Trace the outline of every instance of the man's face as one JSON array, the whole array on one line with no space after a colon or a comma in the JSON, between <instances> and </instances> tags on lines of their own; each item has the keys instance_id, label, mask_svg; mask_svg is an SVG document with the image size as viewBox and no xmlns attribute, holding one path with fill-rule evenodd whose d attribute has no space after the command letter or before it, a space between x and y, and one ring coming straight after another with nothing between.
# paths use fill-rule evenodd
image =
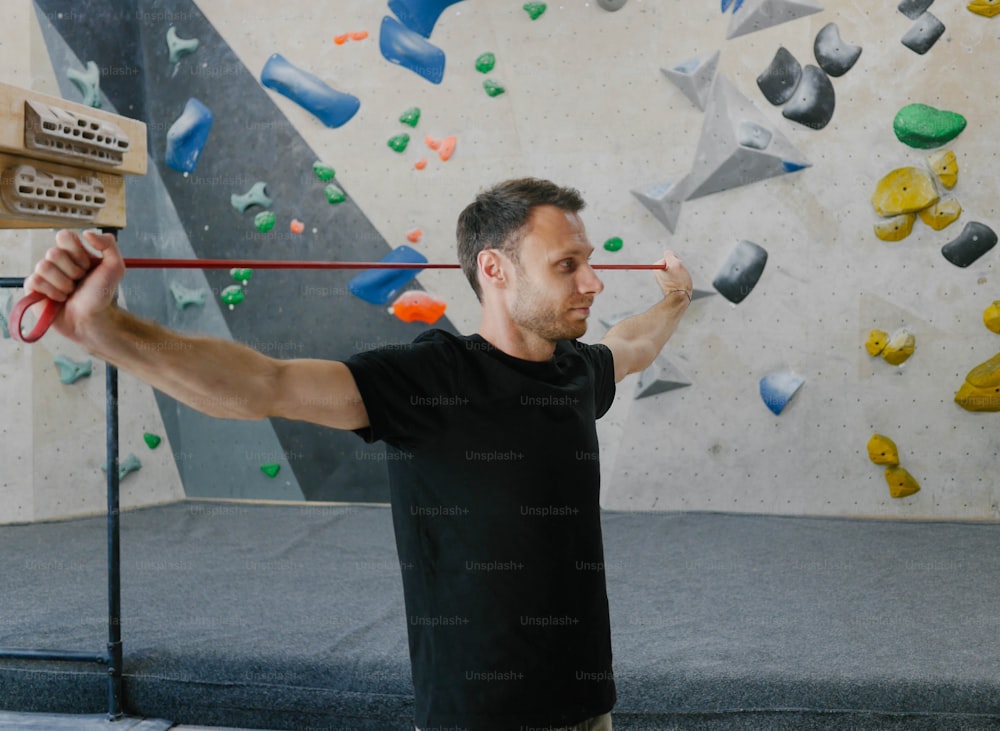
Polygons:
<instances>
[{"instance_id":1,"label":"man's face","mask_svg":"<svg viewBox=\"0 0 1000 731\"><path fill-rule=\"evenodd\" d=\"M535 208L529 221L527 233L519 244L519 263L515 270L516 280L509 305L511 318L518 325L549 341L578 338L586 332L590 306L595 296L603 290L603 284L588 263L593 248L588 240L582 221L577 214L546 205Z\"/></svg>"}]
</instances>

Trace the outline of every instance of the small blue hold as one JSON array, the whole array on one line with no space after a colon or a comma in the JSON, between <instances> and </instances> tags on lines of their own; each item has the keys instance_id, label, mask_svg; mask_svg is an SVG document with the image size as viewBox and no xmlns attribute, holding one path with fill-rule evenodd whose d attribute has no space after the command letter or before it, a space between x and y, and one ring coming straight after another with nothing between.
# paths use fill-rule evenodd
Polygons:
<instances>
[{"instance_id":1,"label":"small blue hold","mask_svg":"<svg viewBox=\"0 0 1000 731\"><path fill-rule=\"evenodd\" d=\"M202 102L194 98L189 98L182 114L171 126L167 133L165 163L178 172L193 173L206 141L215 116Z\"/></svg>"},{"instance_id":2,"label":"small blue hold","mask_svg":"<svg viewBox=\"0 0 1000 731\"><path fill-rule=\"evenodd\" d=\"M721 0L721 10L724 14L728 10L730 6L733 2L733 0Z\"/></svg>"},{"instance_id":3,"label":"small blue hold","mask_svg":"<svg viewBox=\"0 0 1000 731\"><path fill-rule=\"evenodd\" d=\"M776 415L779 415L804 382L803 378L789 372L776 372L765 375L759 382L760 394L766 406Z\"/></svg>"},{"instance_id":4,"label":"small blue hold","mask_svg":"<svg viewBox=\"0 0 1000 731\"><path fill-rule=\"evenodd\" d=\"M409 29L390 16L384 16L380 32L380 49L384 57L391 62L409 69L433 83L438 84L442 82L445 66L445 55L443 51L427 41L419 34Z\"/></svg>"},{"instance_id":5,"label":"small blue hold","mask_svg":"<svg viewBox=\"0 0 1000 731\"><path fill-rule=\"evenodd\" d=\"M785 171L789 173L798 171L804 169L810 165L798 163L786 160L782 160L782 166Z\"/></svg>"},{"instance_id":6,"label":"small blue hold","mask_svg":"<svg viewBox=\"0 0 1000 731\"><path fill-rule=\"evenodd\" d=\"M314 115L328 127L335 128L342 126L356 114L360 107L360 100L353 95L335 90L318 77L293 65L277 52L269 58L261 73L261 83L287 97Z\"/></svg>"},{"instance_id":7,"label":"small blue hold","mask_svg":"<svg viewBox=\"0 0 1000 731\"><path fill-rule=\"evenodd\" d=\"M354 295L373 304L385 305L394 300L398 293L419 273L420 269L372 269L359 274L349 282L349 291ZM427 259L413 248L403 245L391 251L380 261L398 263L426 263Z\"/></svg>"},{"instance_id":8,"label":"small blue hold","mask_svg":"<svg viewBox=\"0 0 1000 731\"><path fill-rule=\"evenodd\" d=\"M462 0L389 0L388 7L406 27L426 38L430 37L433 28L443 11L449 6Z\"/></svg>"}]
</instances>

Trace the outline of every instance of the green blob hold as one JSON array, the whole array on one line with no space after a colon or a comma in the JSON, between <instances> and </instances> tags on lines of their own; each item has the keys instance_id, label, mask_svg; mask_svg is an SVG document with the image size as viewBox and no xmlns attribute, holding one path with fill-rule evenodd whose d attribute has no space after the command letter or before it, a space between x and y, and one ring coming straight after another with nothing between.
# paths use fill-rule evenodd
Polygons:
<instances>
[{"instance_id":1,"label":"green blob hold","mask_svg":"<svg viewBox=\"0 0 1000 731\"><path fill-rule=\"evenodd\" d=\"M413 107L408 109L400 116L399 121L410 126L415 128L419 121L421 115L421 111L418 107Z\"/></svg>"},{"instance_id":2,"label":"green blob hold","mask_svg":"<svg viewBox=\"0 0 1000 731\"><path fill-rule=\"evenodd\" d=\"M249 282L253 275L253 269L249 268L234 268L230 270L231 279L245 286Z\"/></svg>"},{"instance_id":3,"label":"green blob hold","mask_svg":"<svg viewBox=\"0 0 1000 731\"><path fill-rule=\"evenodd\" d=\"M480 73L489 73L494 68L496 60L495 56L492 52L487 52L482 54L476 59L475 66Z\"/></svg>"},{"instance_id":4,"label":"green blob hold","mask_svg":"<svg viewBox=\"0 0 1000 731\"><path fill-rule=\"evenodd\" d=\"M150 449L156 449L160 444L162 440L160 436L147 432L143 434L143 438L145 442Z\"/></svg>"},{"instance_id":5,"label":"green blob hold","mask_svg":"<svg viewBox=\"0 0 1000 731\"><path fill-rule=\"evenodd\" d=\"M223 289L220 294L220 298L222 302L230 306L230 310L245 300L245 295L243 289L240 285L230 285Z\"/></svg>"},{"instance_id":6,"label":"green blob hold","mask_svg":"<svg viewBox=\"0 0 1000 731\"><path fill-rule=\"evenodd\" d=\"M402 153L408 146L410 139L409 134L405 133L392 137L387 143L389 147L398 153Z\"/></svg>"},{"instance_id":7,"label":"green blob hold","mask_svg":"<svg viewBox=\"0 0 1000 731\"><path fill-rule=\"evenodd\" d=\"M920 149L929 149L945 144L959 135L966 128L967 121L961 114L945 110L939 110L931 106L917 103L908 105L900 109L893 121L893 129L898 139L909 146Z\"/></svg>"},{"instance_id":8,"label":"green blob hold","mask_svg":"<svg viewBox=\"0 0 1000 731\"><path fill-rule=\"evenodd\" d=\"M613 252L619 251L623 246L623 240L619 237L613 237L605 241L603 246L605 250Z\"/></svg>"},{"instance_id":9,"label":"green blob hold","mask_svg":"<svg viewBox=\"0 0 1000 731\"><path fill-rule=\"evenodd\" d=\"M496 97L506 92L504 87L491 79L488 79L482 83L486 92L491 97Z\"/></svg>"},{"instance_id":10,"label":"green blob hold","mask_svg":"<svg viewBox=\"0 0 1000 731\"><path fill-rule=\"evenodd\" d=\"M85 72L71 68L67 70L66 76L78 89L83 97L83 104L98 109L101 105L101 99L99 85L100 71L94 61L88 61Z\"/></svg>"},{"instance_id":11,"label":"green blob hold","mask_svg":"<svg viewBox=\"0 0 1000 731\"><path fill-rule=\"evenodd\" d=\"M313 165L313 172L320 181L326 182L334 178L335 174L335 170L330 166L318 160Z\"/></svg>"},{"instance_id":12,"label":"green blob hold","mask_svg":"<svg viewBox=\"0 0 1000 731\"><path fill-rule=\"evenodd\" d=\"M264 233L268 232L274 228L276 222L276 218L274 213L270 211L264 211L255 215L254 224L258 231Z\"/></svg>"},{"instance_id":13,"label":"green blob hold","mask_svg":"<svg viewBox=\"0 0 1000 731\"><path fill-rule=\"evenodd\" d=\"M55 357L54 362L58 368L60 373L60 381L64 384L72 384L81 378L90 376L92 373L92 361L76 362L64 356L60 355Z\"/></svg>"},{"instance_id":14,"label":"green blob hold","mask_svg":"<svg viewBox=\"0 0 1000 731\"><path fill-rule=\"evenodd\" d=\"M537 20L545 11L547 7L545 3L529 2L524 5L523 8L528 14L532 20Z\"/></svg>"},{"instance_id":15,"label":"green blob hold","mask_svg":"<svg viewBox=\"0 0 1000 731\"><path fill-rule=\"evenodd\" d=\"M197 38L189 39L181 39L176 34L176 30L174 26L170 26L167 32L166 39L169 52L169 62L173 64L178 63L180 59L184 56L194 52L199 46L199 41Z\"/></svg>"},{"instance_id":16,"label":"green blob hold","mask_svg":"<svg viewBox=\"0 0 1000 731\"><path fill-rule=\"evenodd\" d=\"M269 477L272 478L276 477L280 470L280 464L274 463L269 463L260 466L261 471Z\"/></svg>"},{"instance_id":17,"label":"green blob hold","mask_svg":"<svg viewBox=\"0 0 1000 731\"><path fill-rule=\"evenodd\" d=\"M343 202L346 200L346 196L342 190L336 185L331 183L324 190L327 200L330 204L335 205Z\"/></svg>"}]
</instances>

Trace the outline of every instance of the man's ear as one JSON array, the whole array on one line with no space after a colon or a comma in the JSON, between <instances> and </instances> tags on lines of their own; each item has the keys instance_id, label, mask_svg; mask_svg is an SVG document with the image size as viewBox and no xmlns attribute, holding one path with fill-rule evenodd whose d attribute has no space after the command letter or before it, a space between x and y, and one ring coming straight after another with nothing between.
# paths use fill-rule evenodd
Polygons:
<instances>
[{"instance_id":1,"label":"man's ear","mask_svg":"<svg viewBox=\"0 0 1000 731\"><path fill-rule=\"evenodd\" d=\"M510 262L497 249L485 249L478 254L477 260L479 281L481 286L484 291L489 288L496 289L506 288L509 280L507 275Z\"/></svg>"}]
</instances>

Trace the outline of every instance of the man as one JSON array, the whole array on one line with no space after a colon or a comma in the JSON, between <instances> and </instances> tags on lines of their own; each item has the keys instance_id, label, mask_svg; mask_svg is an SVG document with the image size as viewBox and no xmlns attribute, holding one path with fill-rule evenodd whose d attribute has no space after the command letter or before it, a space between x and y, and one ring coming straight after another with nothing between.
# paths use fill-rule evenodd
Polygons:
<instances>
[{"instance_id":1,"label":"man","mask_svg":"<svg viewBox=\"0 0 1000 731\"><path fill-rule=\"evenodd\" d=\"M275 360L231 341L178 334L116 308L112 295L125 270L112 236L84 235L103 258L90 257L77 235L63 230L25 285L66 304L53 326L94 354L207 415L237 419L288 418L354 431L367 441L383 440L387 446L393 519L402 571L418 728L499 731L531 729L609 730L615 699L599 505L599 474L596 420L611 407L617 381L648 366L668 341L691 300L691 278L683 264L668 251L655 275L664 297L648 311L613 326L597 346L580 343L593 300L604 288L588 261L593 250L579 215L584 203L577 191L531 178L504 182L482 193L459 216L457 236L461 265L483 307L479 333L460 337L436 329L425 332L410 345L360 353L343 362L305 359Z\"/></svg>"}]
</instances>

